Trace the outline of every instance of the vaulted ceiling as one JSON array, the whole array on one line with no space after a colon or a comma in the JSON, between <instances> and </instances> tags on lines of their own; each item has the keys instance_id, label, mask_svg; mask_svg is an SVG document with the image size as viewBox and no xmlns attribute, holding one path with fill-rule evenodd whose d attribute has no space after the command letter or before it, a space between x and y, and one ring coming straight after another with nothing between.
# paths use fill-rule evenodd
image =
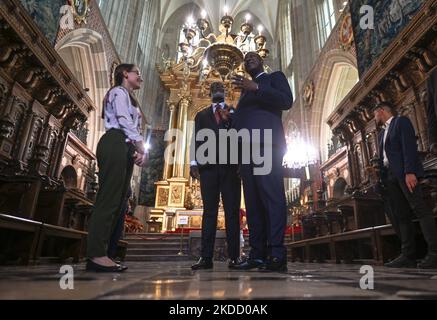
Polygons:
<instances>
[{"instance_id":1,"label":"vaulted ceiling","mask_svg":"<svg viewBox=\"0 0 437 320\"><path fill-rule=\"evenodd\" d=\"M259 19L272 36L276 34L276 28L278 9L278 0L161 0L161 26L164 26L173 14L180 8L191 3L197 4L200 8L206 11L211 22L214 26L218 26L221 18L224 13L224 8L226 5L229 9L229 14L234 17L238 14L242 12L248 11Z\"/></svg>"}]
</instances>

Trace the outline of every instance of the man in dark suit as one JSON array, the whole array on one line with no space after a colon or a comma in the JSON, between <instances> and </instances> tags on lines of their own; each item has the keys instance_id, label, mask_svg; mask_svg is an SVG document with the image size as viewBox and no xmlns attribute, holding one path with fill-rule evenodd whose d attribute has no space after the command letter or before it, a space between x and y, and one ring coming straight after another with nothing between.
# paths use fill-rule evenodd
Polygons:
<instances>
[{"instance_id":1,"label":"man in dark suit","mask_svg":"<svg viewBox=\"0 0 437 320\"><path fill-rule=\"evenodd\" d=\"M244 62L246 70L253 80L238 76L233 78L233 84L242 91L235 116L234 128L238 130L248 130L251 134L252 139L250 145L252 152L252 157L248 163L243 162L240 167L240 173L243 183L249 233L249 241L251 249L249 259L236 268L245 270L257 268L266 271L287 271L286 249L284 245L284 238L286 223L286 201L284 189L283 170L282 164L286 148L286 143L282 121L282 112L291 108L293 103L292 93L285 75L281 71L270 74L264 73L263 59L255 52L250 52L246 54ZM260 166L253 154L253 149L259 149L266 160L272 162L260 164L270 168L269 172L263 173L256 173ZM253 135L259 129L261 133L259 142L253 139ZM271 134L270 139L268 130Z\"/></svg>"},{"instance_id":2,"label":"man in dark suit","mask_svg":"<svg viewBox=\"0 0 437 320\"><path fill-rule=\"evenodd\" d=\"M194 133L196 137L200 130L208 129L213 132L217 142L215 151L216 155L212 162L208 162L204 163L197 154L198 149L202 145L202 141L193 141L194 147L190 171L192 177L200 180L200 184L204 210L202 224L201 257L199 261L191 267L193 270L213 268L214 245L216 234L219 203L221 193L225 213L226 235L228 255L230 259L229 268L233 268L236 265L242 262L240 258L240 234L239 213L241 197L241 182L237 173L238 163L232 164L228 161L220 161L219 156L219 130L224 130L229 128L233 109L225 104L225 92L223 84L219 82L211 83L211 89L212 105L197 114L195 118L195 128Z\"/></svg>"},{"instance_id":3,"label":"man in dark suit","mask_svg":"<svg viewBox=\"0 0 437 320\"><path fill-rule=\"evenodd\" d=\"M411 122L407 117L396 116L390 105L385 103L377 106L374 111L375 119L379 125L385 125L385 129L378 135L379 145L379 153L381 172L381 178L384 189L384 199L386 203L387 213L402 244L400 257L384 265L391 268L416 267L416 249L414 227L412 220L412 211L417 216L423 234L428 246L428 255L417 266L421 268L437 268L437 228L432 212L427 206L423 197L423 192L419 180L424 177L424 170L418 154L415 131Z\"/></svg>"}]
</instances>

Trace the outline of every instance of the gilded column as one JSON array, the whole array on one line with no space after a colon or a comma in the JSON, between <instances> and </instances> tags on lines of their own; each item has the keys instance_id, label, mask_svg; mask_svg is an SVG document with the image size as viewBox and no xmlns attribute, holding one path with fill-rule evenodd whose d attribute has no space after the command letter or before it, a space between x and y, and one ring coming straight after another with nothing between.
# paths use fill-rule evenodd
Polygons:
<instances>
[{"instance_id":1,"label":"gilded column","mask_svg":"<svg viewBox=\"0 0 437 320\"><path fill-rule=\"evenodd\" d=\"M168 106L170 111L170 115L168 129L169 131L175 128L176 110L176 106L174 102L167 101ZM171 178L172 170L171 171L172 164L168 160L166 155L164 161L164 166L162 180L165 181L170 178ZM168 141L170 142L167 142L167 148L172 142L173 141Z\"/></svg>"},{"instance_id":2,"label":"gilded column","mask_svg":"<svg viewBox=\"0 0 437 320\"><path fill-rule=\"evenodd\" d=\"M191 100L187 97L183 97L180 102L177 123L177 127L178 131L176 137L175 161L173 168L173 178L184 178L184 171L185 157L187 142L187 138L186 134L187 130L187 116L188 110Z\"/></svg>"}]
</instances>

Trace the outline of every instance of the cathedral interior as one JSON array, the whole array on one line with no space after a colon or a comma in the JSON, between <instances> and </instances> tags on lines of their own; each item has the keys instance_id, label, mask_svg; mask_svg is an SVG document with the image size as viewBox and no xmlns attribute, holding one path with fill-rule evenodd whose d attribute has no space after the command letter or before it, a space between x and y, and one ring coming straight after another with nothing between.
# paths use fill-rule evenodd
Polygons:
<instances>
[{"instance_id":1,"label":"cathedral interior","mask_svg":"<svg viewBox=\"0 0 437 320\"><path fill-rule=\"evenodd\" d=\"M414 128L419 158L425 172L421 184L425 203L437 219L437 137L431 129L430 108L434 108L431 88L437 89L437 0L148 0L0 0L0 299L128 299L159 300L238 299L437 299L437 269L422 270L384 267L401 253L402 244L387 214L383 197L374 190L380 179L380 127L375 119L374 107L390 103L398 115L408 118ZM282 71L293 93L293 107L281 114L288 151L283 160L284 186L287 211L285 237L288 272L267 274L250 271L230 271L227 267L225 217L222 201L219 208L214 254L215 266L213 271L191 271L190 265L200 257L203 206L200 183L190 175L190 148L196 114L211 105L210 87L213 82L223 82L226 89L226 103L237 107L241 92L232 86L230 75L244 75L243 55L255 50L263 60L266 72ZM105 131L102 109L106 93L114 86L113 72L123 62L138 66L144 84L135 94L140 106L144 141L149 154L145 167L135 166L130 184L129 213L125 218L123 235L117 244L117 258L130 267L128 271L115 275L88 273L85 269L88 228L99 188L97 146ZM413 217L418 259L425 258L427 246L418 221ZM375 287L368 291L360 287L363 266L371 266ZM248 254L250 230L245 214L241 218L242 252ZM60 289L60 279L69 267L74 271L75 290ZM169 144L173 147L172 157L167 156ZM175 137L167 138L172 129L176 131ZM241 211L247 207L242 195Z\"/></svg>"}]
</instances>

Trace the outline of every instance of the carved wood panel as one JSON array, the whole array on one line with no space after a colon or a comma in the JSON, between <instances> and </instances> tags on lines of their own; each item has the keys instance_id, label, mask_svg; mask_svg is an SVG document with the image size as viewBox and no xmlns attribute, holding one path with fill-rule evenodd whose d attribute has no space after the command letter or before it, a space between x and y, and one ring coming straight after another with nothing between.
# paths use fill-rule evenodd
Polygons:
<instances>
[{"instance_id":1,"label":"carved wood panel","mask_svg":"<svg viewBox=\"0 0 437 320\"><path fill-rule=\"evenodd\" d=\"M14 125L13 129L9 138L10 143L15 147L13 151L11 147L11 151L10 156L16 156L17 151L17 147L19 144L23 134L24 125L26 120L29 115L29 107L26 103L15 97L11 97L13 103L10 114L10 118Z\"/></svg>"}]
</instances>

